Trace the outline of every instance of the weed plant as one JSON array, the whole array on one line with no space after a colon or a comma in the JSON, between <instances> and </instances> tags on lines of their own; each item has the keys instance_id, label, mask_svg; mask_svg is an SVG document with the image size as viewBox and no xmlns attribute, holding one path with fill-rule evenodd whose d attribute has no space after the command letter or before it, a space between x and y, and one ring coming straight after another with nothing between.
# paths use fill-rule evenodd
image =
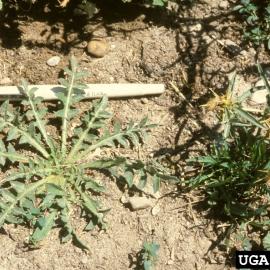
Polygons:
<instances>
[{"instance_id":1,"label":"weed plant","mask_svg":"<svg viewBox=\"0 0 270 270\"><path fill-rule=\"evenodd\" d=\"M244 19L245 19L246 25L244 33L244 37L248 40L252 41L255 45L259 45L262 43L266 42L269 50L270 48L270 4L268 0L257 1L255 0L241 0L239 4L235 8L239 13L243 15Z\"/></svg>"},{"instance_id":2,"label":"weed plant","mask_svg":"<svg viewBox=\"0 0 270 270\"><path fill-rule=\"evenodd\" d=\"M240 246L235 243L241 239L241 248L248 249L253 248L250 243L249 232L253 229L259 229L260 233L265 237L258 245L270 246L270 236L267 232L270 224L269 214L270 198L270 147L268 117L269 119L269 104L260 114L244 110L243 103L253 92L259 90L254 88L247 91L239 97L234 99L230 98L223 99L215 95L215 99L223 101L211 107L213 100L206 104L207 108L216 109L221 120L224 130L223 134L213 145L210 154L189 160L193 165L197 166L200 171L198 175L188 180L187 183L192 189L199 188L203 190L209 209L216 213L230 224L230 229L227 231L236 233L238 239L236 242L232 238L228 245ZM265 84L264 88L270 93L270 88L266 77L260 65L258 65L259 72ZM228 91L229 97L233 97L232 93L235 77L233 77Z\"/></svg>"},{"instance_id":3,"label":"weed plant","mask_svg":"<svg viewBox=\"0 0 270 270\"><path fill-rule=\"evenodd\" d=\"M0 166L8 172L0 182L0 227L6 223L28 225L33 230L28 242L33 246L38 246L38 243L46 237L52 228L61 227L61 239L63 243L73 239L83 248L88 248L77 236L72 221L75 209L86 222L85 230L89 232L96 224L105 229L106 225L103 219L107 209L103 209L93 195L99 194L106 191L101 179L95 179L95 172L99 171L126 183L131 188L134 184L133 180L136 178L137 188L143 189L148 179L152 178L154 191L158 190L163 176L167 179L176 179L167 175L161 165L153 161L145 164L140 160L132 160L113 154L108 157L98 155L97 151L106 148L137 146L146 139L149 129L154 126L148 123L147 118L143 118L139 123L131 122L123 129L118 121L111 128L108 122L113 115L107 111L108 98L104 97L100 100L93 103L93 107L78 119L78 110L74 108L83 97L86 86L78 81L87 74L78 70L78 66L75 58L71 58L70 68L65 69L67 79L60 79L63 89L56 94L61 104L58 110L51 112L48 118L48 110L42 102L42 98L35 95L36 88L30 89L25 81L21 89L24 95L20 105L12 106L7 100L2 104L0 110L0 129L1 133L0 146ZM59 133L54 136L48 135L48 119L57 121L61 122L61 129L58 129ZM71 129L71 121L76 122L76 127Z\"/></svg>"},{"instance_id":4,"label":"weed plant","mask_svg":"<svg viewBox=\"0 0 270 270\"><path fill-rule=\"evenodd\" d=\"M141 250L140 257L141 262L144 270L153 270L158 257L158 251L160 247L157 243L153 242L145 242L143 245L143 249Z\"/></svg>"}]
</instances>

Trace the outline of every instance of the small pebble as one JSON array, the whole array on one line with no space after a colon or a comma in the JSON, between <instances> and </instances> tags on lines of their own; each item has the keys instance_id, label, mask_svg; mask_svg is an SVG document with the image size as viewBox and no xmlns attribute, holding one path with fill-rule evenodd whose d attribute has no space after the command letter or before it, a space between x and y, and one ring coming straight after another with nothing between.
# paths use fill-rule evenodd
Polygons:
<instances>
[{"instance_id":1,"label":"small pebble","mask_svg":"<svg viewBox=\"0 0 270 270\"><path fill-rule=\"evenodd\" d=\"M142 104L147 104L148 103L148 99L146 98L142 98L141 101Z\"/></svg>"},{"instance_id":2,"label":"small pebble","mask_svg":"<svg viewBox=\"0 0 270 270\"><path fill-rule=\"evenodd\" d=\"M160 207L157 205L156 205L152 208L151 213L154 217L155 216L160 212Z\"/></svg>"},{"instance_id":3,"label":"small pebble","mask_svg":"<svg viewBox=\"0 0 270 270\"><path fill-rule=\"evenodd\" d=\"M87 50L89 54L95 57L97 57L99 58L103 57L107 54L108 50L108 44L105 40L99 39L101 40L92 40L88 43Z\"/></svg>"},{"instance_id":4,"label":"small pebble","mask_svg":"<svg viewBox=\"0 0 270 270\"><path fill-rule=\"evenodd\" d=\"M123 204L125 204L129 202L129 200L127 199L125 195L122 195L121 199L120 197L120 202Z\"/></svg>"},{"instance_id":5,"label":"small pebble","mask_svg":"<svg viewBox=\"0 0 270 270\"><path fill-rule=\"evenodd\" d=\"M200 32L202 29L202 24L198 23L197 24L190 26L189 29L191 32Z\"/></svg>"},{"instance_id":6,"label":"small pebble","mask_svg":"<svg viewBox=\"0 0 270 270\"><path fill-rule=\"evenodd\" d=\"M48 59L46 63L48 63L46 64L52 67L57 66L59 63L61 59L59 56L55 56L51 57L50 59Z\"/></svg>"},{"instance_id":7,"label":"small pebble","mask_svg":"<svg viewBox=\"0 0 270 270\"><path fill-rule=\"evenodd\" d=\"M219 3L219 7L222 9L228 9L229 7L229 2L227 1L222 1Z\"/></svg>"},{"instance_id":8,"label":"small pebble","mask_svg":"<svg viewBox=\"0 0 270 270\"><path fill-rule=\"evenodd\" d=\"M148 208L152 206L152 201L149 199L145 197L133 197L129 198L129 203L131 207L134 211Z\"/></svg>"}]
</instances>

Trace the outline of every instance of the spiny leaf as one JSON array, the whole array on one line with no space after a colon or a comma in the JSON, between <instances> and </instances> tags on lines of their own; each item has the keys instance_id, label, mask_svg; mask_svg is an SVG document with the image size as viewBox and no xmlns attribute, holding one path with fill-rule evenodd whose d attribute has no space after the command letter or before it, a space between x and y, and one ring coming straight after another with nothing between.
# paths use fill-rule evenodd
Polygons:
<instances>
[{"instance_id":1,"label":"spiny leaf","mask_svg":"<svg viewBox=\"0 0 270 270\"><path fill-rule=\"evenodd\" d=\"M160 188L160 182L161 182L160 178L156 175L154 175L153 178L153 190L155 194Z\"/></svg>"},{"instance_id":2,"label":"spiny leaf","mask_svg":"<svg viewBox=\"0 0 270 270\"><path fill-rule=\"evenodd\" d=\"M132 187L133 185L133 180L134 176L132 172L131 171L127 171L123 174L125 175L123 176L127 183L129 187Z\"/></svg>"},{"instance_id":3,"label":"spiny leaf","mask_svg":"<svg viewBox=\"0 0 270 270\"><path fill-rule=\"evenodd\" d=\"M121 165L122 164L126 161L126 159L121 157L117 157L119 158L111 159L105 159L93 161L89 163L84 164L83 167L87 168L96 169L105 169Z\"/></svg>"},{"instance_id":4,"label":"spiny leaf","mask_svg":"<svg viewBox=\"0 0 270 270\"><path fill-rule=\"evenodd\" d=\"M36 228L30 238L30 243L34 244L35 245L46 237L54 225L55 223L55 218L57 214L57 211L52 211L46 216L41 217L37 220L36 224Z\"/></svg>"},{"instance_id":5,"label":"spiny leaf","mask_svg":"<svg viewBox=\"0 0 270 270\"><path fill-rule=\"evenodd\" d=\"M269 250L270 250L270 234L268 231L267 235L263 238L263 245L264 249Z\"/></svg>"},{"instance_id":6,"label":"spiny leaf","mask_svg":"<svg viewBox=\"0 0 270 270\"><path fill-rule=\"evenodd\" d=\"M23 192L25 188L25 184L18 181L14 181L10 182L11 186L15 189L17 193L19 193Z\"/></svg>"},{"instance_id":7,"label":"spiny leaf","mask_svg":"<svg viewBox=\"0 0 270 270\"><path fill-rule=\"evenodd\" d=\"M0 214L0 227L3 225L6 219L11 213L16 205L23 199L25 198L40 186L46 183L47 179L45 178L43 179L38 181L34 183L27 186L26 187L24 191L18 194L18 195L6 209L1 213Z\"/></svg>"},{"instance_id":8,"label":"spiny leaf","mask_svg":"<svg viewBox=\"0 0 270 270\"><path fill-rule=\"evenodd\" d=\"M86 127L79 137L79 138L75 145L74 145L67 158L67 161L70 161L82 147L82 144L87 138L91 129L94 128L98 128L97 124L97 120L99 120L105 117L100 114L104 113L104 111L107 105L108 99L105 95L100 101L100 102L95 103L94 107L93 108L93 112L89 115L89 119L87 124L86 122ZM103 122L101 122L101 127L103 124Z\"/></svg>"},{"instance_id":9,"label":"spiny leaf","mask_svg":"<svg viewBox=\"0 0 270 270\"><path fill-rule=\"evenodd\" d=\"M85 189L87 190L89 189L95 192L104 192L105 190L104 186L103 186L99 184L95 181L89 178L84 178L85 184Z\"/></svg>"},{"instance_id":10,"label":"spiny leaf","mask_svg":"<svg viewBox=\"0 0 270 270\"><path fill-rule=\"evenodd\" d=\"M18 138L19 136L19 135L18 131L16 127L11 127L9 130L8 134L7 141L10 141Z\"/></svg>"},{"instance_id":11,"label":"spiny leaf","mask_svg":"<svg viewBox=\"0 0 270 270\"><path fill-rule=\"evenodd\" d=\"M11 202L11 203L15 201L16 200L16 196L10 191L6 189L4 189L1 191L1 195L7 202Z\"/></svg>"},{"instance_id":12,"label":"spiny leaf","mask_svg":"<svg viewBox=\"0 0 270 270\"><path fill-rule=\"evenodd\" d=\"M98 211L97 207L96 202L89 197L84 193L83 193L79 187L76 188L79 193L80 193L81 199L82 199L84 208L93 215L97 218L99 224L104 225L103 218L103 214Z\"/></svg>"},{"instance_id":13,"label":"spiny leaf","mask_svg":"<svg viewBox=\"0 0 270 270\"><path fill-rule=\"evenodd\" d=\"M90 250L90 249L77 235L74 231L73 231L72 235L74 239L74 241L76 245L84 250Z\"/></svg>"},{"instance_id":14,"label":"spiny leaf","mask_svg":"<svg viewBox=\"0 0 270 270\"><path fill-rule=\"evenodd\" d=\"M251 115L245 111L239 108L236 108L235 111L244 119L254 125L260 128L264 129L264 126Z\"/></svg>"}]
</instances>

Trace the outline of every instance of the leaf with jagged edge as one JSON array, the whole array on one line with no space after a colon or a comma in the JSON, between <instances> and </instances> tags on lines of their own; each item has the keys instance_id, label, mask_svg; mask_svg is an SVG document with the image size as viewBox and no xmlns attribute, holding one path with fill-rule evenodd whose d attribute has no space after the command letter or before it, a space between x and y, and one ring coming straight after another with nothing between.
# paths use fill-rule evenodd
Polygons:
<instances>
[{"instance_id":1,"label":"leaf with jagged edge","mask_svg":"<svg viewBox=\"0 0 270 270\"><path fill-rule=\"evenodd\" d=\"M68 125L71 119L76 115L74 110L72 110L72 106L73 106L76 100L80 100L83 96L85 86L79 85L77 85L78 88L81 88L76 90L75 88L77 83L76 80L76 74L78 71L78 67L77 60L72 56L70 60L70 62L71 70L67 69L67 73L69 74L68 81L67 79L68 83L67 85L64 81L62 81L67 87L63 90L62 94L58 95L63 106L63 109L60 110L60 112L57 112L58 117L62 118L61 137L61 150L63 158L66 154L67 140L67 133Z\"/></svg>"},{"instance_id":2,"label":"leaf with jagged edge","mask_svg":"<svg viewBox=\"0 0 270 270\"><path fill-rule=\"evenodd\" d=\"M105 187L93 179L88 177L83 177L83 180L85 184L84 185L85 190L92 190L92 191L100 193L105 191Z\"/></svg>"},{"instance_id":3,"label":"leaf with jagged edge","mask_svg":"<svg viewBox=\"0 0 270 270\"><path fill-rule=\"evenodd\" d=\"M153 177L152 182L153 180L153 190L155 194L160 188L161 180L161 179L155 174Z\"/></svg>"},{"instance_id":4,"label":"leaf with jagged edge","mask_svg":"<svg viewBox=\"0 0 270 270\"><path fill-rule=\"evenodd\" d=\"M83 150L77 157L77 161L78 160L85 157L93 151L98 148L105 147L111 147L116 146L116 142L117 143L125 147L128 145L130 141L136 143L136 138L134 141L134 136L136 136L144 141L146 139L148 131L149 131L149 126L147 123L147 118L145 118L138 124L134 124L127 126L127 128L123 130L118 131L119 128L117 124L116 126L112 133L110 133L108 129L103 130L103 135L99 138L98 138L96 142L93 142L91 146L87 148L84 152Z\"/></svg>"},{"instance_id":5,"label":"leaf with jagged edge","mask_svg":"<svg viewBox=\"0 0 270 270\"><path fill-rule=\"evenodd\" d=\"M97 219L97 223L101 225L103 227L107 226L106 225L103 220L103 214L99 212L99 207L98 202L89 197L86 193L82 191L82 189L78 186L76 186L76 189L78 192L82 201L82 205L84 210L89 214Z\"/></svg>"},{"instance_id":6,"label":"leaf with jagged edge","mask_svg":"<svg viewBox=\"0 0 270 270\"><path fill-rule=\"evenodd\" d=\"M9 143L7 149L5 146L2 140L0 140L0 165L4 166L6 163L7 158L11 163L17 162L15 161L22 162L28 162L29 160L28 158L22 155L17 153L15 149L11 143Z\"/></svg>"},{"instance_id":7,"label":"leaf with jagged edge","mask_svg":"<svg viewBox=\"0 0 270 270\"><path fill-rule=\"evenodd\" d=\"M144 137L152 126L148 124L146 117L139 123L130 122L123 130L120 123L115 122L112 130L108 128L107 122L113 115L106 110L108 98L104 97L100 100L94 102L91 110L85 114L80 126L70 133L72 138L65 143L66 151L60 151L54 154L49 150L41 134L46 130L42 128L47 123L45 118L48 111L39 104L43 100L35 96L36 89L28 89L28 100L23 101L24 113L19 109L10 106L6 101L1 107L9 107L7 114L0 110L0 130L10 133L9 138L12 144L8 147L4 144L3 152L9 153L11 161L20 161L17 169L6 176L1 183L1 187L8 187L1 196L0 188L0 227L4 222L25 223L35 227L31 242L37 242L46 236L53 226L50 220L46 220L54 210L56 214L55 219L56 224L62 224L66 232L62 242L72 239L80 244L82 248L88 248L77 236L72 227L69 218L69 213L73 204L80 206L84 217L88 224L85 229L89 229L98 224L105 228L103 217L104 212L100 208L99 204L91 196L91 192L102 192L106 189L99 182L94 179L86 177L88 170L99 170L103 172L116 168L125 167L126 158L105 158L99 159L99 155L95 154L95 149L104 146L112 147L121 144L126 147L131 144L136 145L144 141ZM65 86L57 94L62 105L54 116L62 116L62 135L69 127L69 122L77 114L73 106L83 98L86 85L77 82L85 74L77 72L77 64L71 59L71 69L66 70L68 77L60 82ZM141 173L141 178L148 176L137 163L122 170L120 174L125 176L130 186L134 185L132 179ZM31 154L29 160L14 159L18 144L31 145L44 156L35 151ZM79 163L77 157L88 152L92 155L92 161L87 163ZM67 157L70 144L71 151L76 146L74 153L76 160L71 159L69 163ZM67 134L62 137L62 144L67 138ZM56 142L53 149L57 149ZM119 173L115 170L115 176ZM65 129L63 124L65 120ZM8 131L13 128L13 131Z\"/></svg>"},{"instance_id":8,"label":"leaf with jagged edge","mask_svg":"<svg viewBox=\"0 0 270 270\"><path fill-rule=\"evenodd\" d=\"M48 180L49 179L45 178L38 181L28 185L25 185L25 189L23 191L16 194L15 190L13 188L13 192L8 193L6 189L0 189L0 197L4 199L4 202L6 205L5 209L2 210L0 214L0 227L2 226L9 216L12 216L14 208L24 200L30 196L32 196L36 189L41 186L45 184ZM15 192L16 196L14 194Z\"/></svg>"},{"instance_id":9,"label":"leaf with jagged edge","mask_svg":"<svg viewBox=\"0 0 270 270\"><path fill-rule=\"evenodd\" d=\"M132 172L130 171L126 171L123 176L127 183L129 188L131 188L133 185L133 180L134 176Z\"/></svg>"},{"instance_id":10,"label":"leaf with jagged edge","mask_svg":"<svg viewBox=\"0 0 270 270\"><path fill-rule=\"evenodd\" d=\"M24 101L23 105L27 105L31 108L26 112L26 117L28 112L28 118L33 116L34 126L38 128L46 144L50 149L51 152L54 152L54 150L52 138L49 137L47 133L46 128L47 120L44 119L47 113L47 110L44 106L43 109L40 105L41 103L44 99L43 98L39 96L35 96L35 92L37 91L37 87L31 88L29 89L28 83L27 82L23 80L22 85L22 89L27 99L25 100Z\"/></svg>"},{"instance_id":11,"label":"leaf with jagged edge","mask_svg":"<svg viewBox=\"0 0 270 270\"><path fill-rule=\"evenodd\" d=\"M49 233L55 224L55 220L57 213L56 209L51 212L41 217L36 221L35 228L33 233L30 237L29 242L35 246L38 242L42 241Z\"/></svg>"},{"instance_id":12,"label":"leaf with jagged edge","mask_svg":"<svg viewBox=\"0 0 270 270\"><path fill-rule=\"evenodd\" d=\"M7 100L3 102L0 107L0 118L1 132L4 126L5 127L6 126L6 122L12 122L14 120L15 116L12 108L9 102L9 100Z\"/></svg>"},{"instance_id":13,"label":"leaf with jagged edge","mask_svg":"<svg viewBox=\"0 0 270 270\"><path fill-rule=\"evenodd\" d=\"M60 215L60 221L62 222L63 226L61 236L61 241L62 243L66 243L71 240L72 240L73 236L73 229L69 219L69 214L67 208L68 207L66 207L62 209Z\"/></svg>"},{"instance_id":14,"label":"leaf with jagged edge","mask_svg":"<svg viewBox=\"0 0 270 270\"><path fill-rule=\"evenodd\" d=\"M113 159L105 159L95 160L88 163L82 164L82 168L99 169L106 169L121 165L122 163L123 165L126 161L126 158L122 157L117 157Z\"/></svg>"},{"instance_id":15,"label":"leaf with jagged edge","mask_svg":"<svg viewBox=\"0 0 270 270\"><path fill-rule=\"evenodd\" d=\"M61 237L61 241L62 243L66 243L72 240L73 238L74 243L81 248L85 250L90 250L88 246L78 237L71 224L69 215L68 208L66 207L62 209L60 215L60 221L62 222L63 228L62 226Z\"/></svg>"},{"instance_id":16,"label":"leaf with jagged edge","mask_svg":"<svg viewBox=\"0 0 270 270\"><path fill-rule=\"evenodd\" d=\"M263 239L263 246L265 250L269 251L270 249L270 234L269 231Z\"/></svg>"},{"instance_id":17,"label":"leaf with jagged edge","mask_svg":"<svg viewBox=\"0 0 270 270\"><path fill-rule=\"evenodd\" d=\"M20 135L17 128L15 127L11 127L8 132L7 141L11 141L16 139L20 137Z\"/></svg>"},{"instance_id":18,"label":"leaf with jagged edge","mask_svg":"<svg viewBox=\"0 0 270 270\"><path fill-rule=\"evenodd\" d=\"M84 147L83 146L84 141L89 141L89 140L92 135L90 132L93 132L93 129L96 130L105 125L105 120L111 117L111 114L106 111L107 103L108 103L108 99L105 95L100 101L94 103L91 111L85 115L83 122L83 125L84 129L81 128L83 127L79 127L78 130L75 129L74 133L79 135L77 140L68 155L67 159L68 161L72 159L78 152L79 151L86 148L88 146Z\"/></svg>"},{"instance_id":19,"label":"leaf with jagged edge","mask_svg":"<svg viewBox=\"0 0 270 270\"><path fill-rule=\"evenodd\" d=\"M6 148L2 140L0 140L0 151L1 153L5 153L6 152ZM6 158L5 156L0 154L0 165L4 166L6 162Z\"/></svg>"}]
</instances>

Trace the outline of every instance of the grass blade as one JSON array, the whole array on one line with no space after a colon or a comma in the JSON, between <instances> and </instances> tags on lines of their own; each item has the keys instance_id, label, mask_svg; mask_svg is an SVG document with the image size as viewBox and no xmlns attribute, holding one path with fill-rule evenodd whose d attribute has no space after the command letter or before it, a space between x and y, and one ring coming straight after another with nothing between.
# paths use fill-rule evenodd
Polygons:
<instances>
[{"instance_id":1,"label":"grass blade","mask_svg":"<svg viewBox=\"0 0 270 270\"><path fill-rule=\"evenodd\" d=\"M259 128L260 128L264 129L264 126L255 118L251 115L245 111L239 108L235 108L235 110L240 117L241 117L252 124L258 127Z\"/></svg>"}]
</instances>

